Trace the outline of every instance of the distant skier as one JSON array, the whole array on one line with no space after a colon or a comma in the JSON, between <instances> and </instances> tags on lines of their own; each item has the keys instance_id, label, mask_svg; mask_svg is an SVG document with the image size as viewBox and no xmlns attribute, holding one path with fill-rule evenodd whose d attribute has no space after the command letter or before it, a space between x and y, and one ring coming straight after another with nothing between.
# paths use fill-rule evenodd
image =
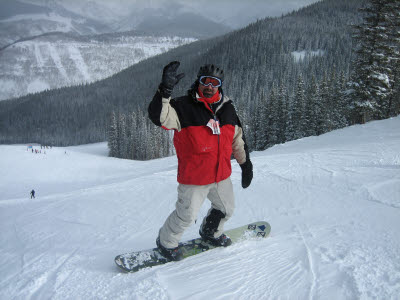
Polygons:
<instances>
[{"instance_id":1,"label":"distant skier","mask_svg":"<svg viewBox=\"0 0 400 300\"><path fill-rule=\"evenodd\" d=\"M30 192L31 199L34 198L35 198L35 190L31 189L33 190Z\"/></svg>"},{"instance_id":2,"label":"distant skier","mask_svg":"<svg viewBox=\"0 0 400 300\"><path fill-rule=\"evenodd\" d=\"M223 70L213 65L204 65L199 69L196 80L186 96L179 97L171 100L172 89L185 75L176 73L180 63L175 60L164 67L161 83L148 108L149 116L153 123L166 129L174 129L174 143L178 159L178 199L175 210L171 213L160 230L156 243L162 254L172 260L180 260L184 257L178 244L184 231L195 222L198 213L206 197L210 200L212 205L201 225L199 233L203 240L216 246L228 246L232 243L230 238L223 233L224 223L232 216L234 209L234 197L231 179L231 157L232 153L242 169L242 187L247 188L251 183L253 176L253 170L244 136L242 127L231 100L223 94L222 85L224 78Z\"/></svg>"}]
</instances>

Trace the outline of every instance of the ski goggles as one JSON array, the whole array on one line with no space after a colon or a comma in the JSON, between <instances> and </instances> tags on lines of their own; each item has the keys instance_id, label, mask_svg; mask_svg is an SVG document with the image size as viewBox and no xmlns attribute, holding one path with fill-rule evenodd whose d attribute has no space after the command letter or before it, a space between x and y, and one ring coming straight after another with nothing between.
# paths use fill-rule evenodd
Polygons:
<instances>
[{"instance_id":1,"label":"ski goggles","mask_svg":"<svg viewBox=\"0 0 400 300\"><path fill-rule=\"evenodd\" d=\"M214 88L220 87L222 85L222 81L219 78L210 76L202 76L199 78L199 82L204 86L208 86L210 85Z\"/></svg>"}]
</instances>

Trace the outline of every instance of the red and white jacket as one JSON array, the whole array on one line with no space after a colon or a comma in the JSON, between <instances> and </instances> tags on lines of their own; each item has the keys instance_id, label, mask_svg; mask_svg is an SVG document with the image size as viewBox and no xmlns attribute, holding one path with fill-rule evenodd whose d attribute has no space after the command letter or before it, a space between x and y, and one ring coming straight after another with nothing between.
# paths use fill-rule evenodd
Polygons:
<instances>
[{"instance_id":1,"label":"red and white jacket","mask_svg":"<svg viewBox=\"0 0 400 300\"><path fill-rule=\"evenodd\" d=\"M245 141L241 124L231 100L225 96L216 104L213 111L208 104L197 100L196 90L189 90L188 95L172 99L163 98L158 90L148 108L149 116L153 123L168 130L175 130L174 137L174 143L178 160L178 174L177 179L179 183L191 185L206 185L227 179L231 174L231 159L232 153L239 164L244 164L249 157L248 150ZM220 134L216 134L208 125L215 121L219 123Z\"/></svg>"}]
</instances>

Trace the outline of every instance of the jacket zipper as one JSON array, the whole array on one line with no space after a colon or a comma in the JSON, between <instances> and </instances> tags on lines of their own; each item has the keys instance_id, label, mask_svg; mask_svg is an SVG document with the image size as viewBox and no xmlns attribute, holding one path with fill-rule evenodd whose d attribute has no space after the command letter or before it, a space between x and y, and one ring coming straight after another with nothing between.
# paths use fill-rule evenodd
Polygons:
<instances>
[{"instance_id":1,"label":"jacket zipper","mask_svg":"<svg viewBox=\"0 0 400 300\"><path fill-rule=\"evenodd\" d=\"M220 162L220 143L220 134L218 134L217 141L218 145L217 156L217 168L215 176L215 182L217 182L218 171ZM210 106L207 107L208 104L204 103L204 106L205 104L207 110L210 111L213 117L214 121L218 122L218 119L216 115L216 113L214 113Z\"/></svg>"},{"instance_id":2,"label":"jacket zipper","mask_svg":"<svg viewBox=\"0 0 400 300\"><path fill-rule=\"evenodd\" d=\"M221 131L219 135L218 133L218 143L217 160L217 168L215 178L215 182L217 182L218 170L219 170L220 158L220 137ZM214 114L214 121L217 122L218 122L218 118L217 120L216 114ZM219 130L220 132L220 127Z\"/></svg>"}]
</instances>

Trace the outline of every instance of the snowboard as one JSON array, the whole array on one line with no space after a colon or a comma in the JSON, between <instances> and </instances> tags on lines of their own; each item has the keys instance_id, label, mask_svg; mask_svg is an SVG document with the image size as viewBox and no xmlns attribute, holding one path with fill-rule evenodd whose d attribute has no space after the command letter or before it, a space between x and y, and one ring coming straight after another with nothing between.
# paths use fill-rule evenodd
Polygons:
<instances>
[{"instance_id":1,"label":"snowboard","mask_svg":"<svg viewBox=\"0 0 400 300\"><path fill-rule=\"evenodd\" d=\"M147 250L137 251L119 255L115 257L115 264L121 269L127 272L136 272L144 268L165 264L171 261L163 256L157 248ZM263 221L251 223L237 228L228 230L224 232L232 240L232 244L237 243L243 240L254 238L265 238L269 236L271 229L270 223ZM205 242L200 237L179 244L179 246L182 250L184 258L198 254L212 249L217 247Z\"/></svg>"}]
</instances>

